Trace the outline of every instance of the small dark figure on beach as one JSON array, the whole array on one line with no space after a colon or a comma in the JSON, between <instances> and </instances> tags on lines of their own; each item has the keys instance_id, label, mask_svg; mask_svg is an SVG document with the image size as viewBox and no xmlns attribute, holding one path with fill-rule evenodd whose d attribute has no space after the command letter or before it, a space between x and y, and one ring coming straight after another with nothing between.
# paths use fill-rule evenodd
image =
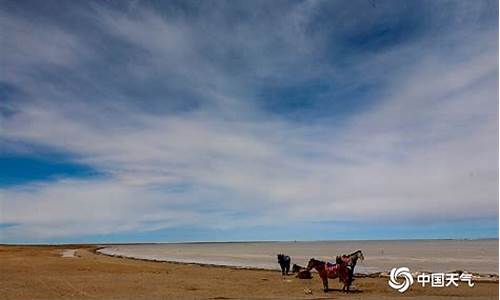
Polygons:
<instances>
[{"instance_id":1,"label":"small dark figure on beach","mask_svg":"<svg viewBox=\"0 0 500 300\"><path fill-rule=\"evenodd\" d=\"M296 277L300 279L311 279L312 277L312 275L310 271L303 267L299 265L295 264L293 264L292 269L292 273L297 273Z\"/></svg>"},{"instance_id":2,"label":"small dark figure on beach","mask_svg":"<svg viewBox=\"0 0 500 300\"><path fill-rule=\"evenodd\" d=\"M277 255L279 265L280 265L282 273L282 275L288 275L288 274L290 270L291 258L287 255L281 253Z\"/></svg>"}]
</instances>

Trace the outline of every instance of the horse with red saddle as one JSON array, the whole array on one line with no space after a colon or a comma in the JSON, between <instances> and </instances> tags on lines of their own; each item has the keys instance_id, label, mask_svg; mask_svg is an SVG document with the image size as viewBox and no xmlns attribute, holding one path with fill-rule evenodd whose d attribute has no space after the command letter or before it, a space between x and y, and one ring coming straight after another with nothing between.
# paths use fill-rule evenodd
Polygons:
<instances>
[{"instance_id":1,"label":"horse with red saddle","mask_svg":"<svg viewBox=\"0 0 500 300\"><path fill-rule=\"evenodd\" d=\"M348 292L351 281L349 276L350 272L348 268L347 269L347 264L343 261L341 257L337 257L335 264L318 260L311 258L307 266L307 270L315 269L318 273L323 282L324 292L329 292L328 283L328 279L334 279L339 278L339 281L343 282L344 285L341 291Z\"/></svg>"},{"instance_id":2,"label":"horse with red saddle","mask_svg":"<svg viewBox=\"0 0 500 300\"><path fill-rule=\"evenodd\" d=\"M306 269L309 270L315 268L323 282L324 291L327 292L329 291L328 284L328 278L332 279L339 278L339 281L343 282L344 285L341 291L348 292L353 280L354 268L359 258L363 261L364 257L360 249L357 251L348 255L337 256L335 264L314 259L315 258L310 259Z\"/></svg>"}]
</instances>

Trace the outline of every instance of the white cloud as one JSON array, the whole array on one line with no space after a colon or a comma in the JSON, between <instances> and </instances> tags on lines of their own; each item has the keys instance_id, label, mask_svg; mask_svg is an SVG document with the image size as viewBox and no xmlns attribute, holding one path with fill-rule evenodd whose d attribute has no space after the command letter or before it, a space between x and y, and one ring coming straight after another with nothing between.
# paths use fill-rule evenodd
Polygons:
<instances>
[{"instance_id":1,"label":"white cloud","mask_svg":"<svg viewBox=\"0 0 500 300\"><path fill-rule=\"evenodd\" d=\"M22 78L25 81L29 80L29 76L36 76L36 68L57 67L63 68L74 67L84 63L88 55L92 53L77 37L61 28L35 20L26 20L14 17L4 12L0 12L0 42L2 46L2 54L0 57L0 63L2 67L0 74L0 79L12 83L19 83Z\"/></svg>"},{"instance_id":2,"label":"white cloud","mask_svg":"<svg viewBox=\"0 0 500 300\"><path fill-rule=\"evenodd\" d=\"M366 222L389 220L401 224L419 219L438 221L496 217L498 208L498 63L496 43L489 42L490 32L474 35L475 31L463 31L449 34L470 37L474 42L463 46L464 55L448 57L439 47L422 40L374 54L368 54L351 68L365 73L359 81L370 80L377 76L372 70L392 68L390 72L377 75L392 83L384 91L384 98L368 109L333 125L327 119L309 124L271 115L250 101L258 84L247 77L289 82L305 80L332 73L331 67L318 67L298 75L274 74L278 72L297 72L301 66L316 66L317 59L306 58L311 54L322 55L322 36L307 37L301 24L314 16L314 8L300 7L286 15L279 27L268 36L258 35L263 28L237 27L235 37L223 31L210 38L221 42L221 50L245 51L245 77L236 76L217 60L213 60L203 53L206 31L182 21L170 22L152 12L144 11L134 17L103 11L98 17L110 34L144 48L149 54L145 59L131 64L132 78L162 76L193 90L209 102L196 109L178 114L160 114L145 112L128 103L91 101L67 90L47 91L35 96L38 87L30 83L24 86L38 100L13 106L16 114L1 118L0 138L43 145L75 154L80 161L91 165L107 174L106 179L64 180L3 189L0 195L1 223L21 224L3 230L2 240L22 236L47 238L85 234L106 234L114 232L151 230L173 226L199 225L219 228L240 225L275 224L277 208L290 220L309 221L330 220ZM418 61L408 64L408 57L419 57ZM234 218L237 213L245 213L246 217ZM72 57L72 51L60 57ZM50 60L51 54L38 60ZM12 67L24 68L24 62ZM31 43L41 43L33 37Z\"/></svg>"}]
</instances>

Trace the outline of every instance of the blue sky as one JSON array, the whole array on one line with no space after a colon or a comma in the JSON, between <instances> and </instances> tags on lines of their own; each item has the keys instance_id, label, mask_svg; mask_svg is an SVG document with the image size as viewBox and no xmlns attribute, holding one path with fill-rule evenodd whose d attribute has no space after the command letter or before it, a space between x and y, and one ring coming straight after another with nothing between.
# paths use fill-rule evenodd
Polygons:
<instances>
[{"instance_id":1,"label":"blue sky","mask_svg":"<svg viewBox=\"0 0 500 300\"><path fill-rule=\"evenodd\" d=\"M498 238L498 3L494 1L375 1L84 1L0 1L0 170L0 243L193 241L439 238Z\"/></svg>"}]
</instances>

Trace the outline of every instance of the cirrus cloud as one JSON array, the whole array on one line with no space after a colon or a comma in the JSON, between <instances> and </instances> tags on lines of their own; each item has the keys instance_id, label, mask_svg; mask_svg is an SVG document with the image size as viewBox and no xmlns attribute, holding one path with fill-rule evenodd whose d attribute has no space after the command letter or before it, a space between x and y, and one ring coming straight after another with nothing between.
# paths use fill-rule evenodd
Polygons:
<instances>
[{"instance_id":1,"label":"cirrus cloud","mask_svg":"<svg viewBox=\"0 0 500 300\"><path fill-rule=\"evenodd\" d=\"M379 224L389 220L402 225L424 220L431 222L498 218L498 36L496 27L479 21L490 2L478 2L470 16L462 16L465 8L458 4L449 11L439 5L435 12L417 11L430 19L417 26L420 30L405 41L395 37L404 25L399 17L411 14L405 7L371 11L366 17L369 23L345 22L345 28L322 28L321 13L325 8L335 11L334 24L347 19L334 4L310 1L296 5L287 3L269 10L267 2L251 6L228 3L212 9L203 4L184 14L171 6L164 10L142 7L125 10L96 5L78 12L78 22L89 22L99 31L69 29L49 23L34 24L13 12L2 12L2 40L8 40L9 53L4 56L9 71L0 73L2 83L16 91L1 104L0 142L6 145L24 144L40 146L71 155L76 162L91 166L106 175L98 178L69 178L2 188L0 223L14 224L0 230L3 242L21 238L28 240L133 231L140 232L180 226L221 227L266 225L273 226L285 218L289 222L333 221ZM312 81L324 83L325 89L304 89L305 99L297 107L280 91ZM269 110L261 90L270 90L281 96L278 110ZM353 44L343 36L363 34L366 44ZM100 48L92 48L95 39L106 41ZM40 38L39 32L55 41L48 44ZM350 10L363 4L342 4ZM438 26L444 16L449 26Z\"/></svg>"}]
</instances>

